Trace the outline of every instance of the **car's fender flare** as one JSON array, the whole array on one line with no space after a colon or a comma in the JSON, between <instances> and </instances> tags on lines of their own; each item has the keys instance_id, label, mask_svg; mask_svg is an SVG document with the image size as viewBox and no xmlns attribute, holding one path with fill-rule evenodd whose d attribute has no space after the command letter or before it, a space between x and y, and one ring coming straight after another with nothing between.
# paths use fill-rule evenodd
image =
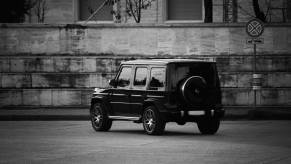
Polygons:
<instances>
[{"instance_id":1,"label":"car's fender flare","mask_svg":"<svg viewBox=\"0 0 291 164\"><path fill-rule=\"evenodd\" d=\"M106 105L106 106L109 111L107 112L111 113L110 106L110 105L106 97L101 95L96 95L92 97L91 102L91 104L90 111L92 107L95 103L101 103L105 105Z\"/></svg>"},{"instance_id":2,"label":"car's fender flare","mask_svg":"<svg viewBox=\"0 0 291 164\"><path fill-rule=\"evenodd\" d=\"M160 100L153 98L149 98L145 100L143 105L144 109L149 106L153 105L154 106L158 109L158 111L162 113L167 111L165 107L161 102L160 104Z\"/></svg>"}]
</instances>

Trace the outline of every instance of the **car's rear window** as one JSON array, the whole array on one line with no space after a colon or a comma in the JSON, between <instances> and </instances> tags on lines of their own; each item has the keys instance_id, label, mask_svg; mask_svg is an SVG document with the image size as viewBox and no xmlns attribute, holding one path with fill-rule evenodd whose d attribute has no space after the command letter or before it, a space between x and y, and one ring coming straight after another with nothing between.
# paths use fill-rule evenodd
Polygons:
<instances>
[{"instance_id":1,"label":"car's rear window","mask_svg":"<svg viewBox=\"0 0 291 164\"><path fill-rule=\"evenodd\" d=\"M151 70L150 85L149 90L164 90L165 84L165 75L166 69L164 68L155 67L157 68L152 68Z\"/></svg>"}]
</instances>

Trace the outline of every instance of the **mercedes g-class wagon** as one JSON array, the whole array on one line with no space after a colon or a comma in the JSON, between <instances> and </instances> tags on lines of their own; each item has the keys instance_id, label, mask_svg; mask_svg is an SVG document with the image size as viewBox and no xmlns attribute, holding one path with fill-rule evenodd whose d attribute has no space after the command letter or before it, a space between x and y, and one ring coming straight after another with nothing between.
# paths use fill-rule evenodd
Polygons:
<instances>
[{"instance_id":1,"label":"mercedes g-class wagon","mask_svg":"<svg viewBox=\"0 0 291 164\"><path fill-rule=\"evenodd\" d=\"M201 133L204 134L215 134L219 128L220 120L223 116L224 112L221 100L221 92L219 79L216 67L216 61L210 58L205 58L201 59L157 59L135 60L122 62L115 78L109 81L110 87L104 89L96 88L91 101L90 115L92 126L96 131L108 131L111 127L113 121L118 120L125 120L132 121L136 123L142 123L146 133L152 135L157 135L163 133L167 122L175 122L180 125L184 125L187 122L196 122Z\"/></svg>"}]
</instances>

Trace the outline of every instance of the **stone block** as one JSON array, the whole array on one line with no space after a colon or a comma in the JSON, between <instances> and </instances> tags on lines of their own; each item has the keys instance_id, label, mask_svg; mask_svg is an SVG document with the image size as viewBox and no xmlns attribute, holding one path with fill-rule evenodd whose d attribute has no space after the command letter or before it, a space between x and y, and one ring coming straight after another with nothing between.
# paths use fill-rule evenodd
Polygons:
<instances>
[{"instance_id":1,"label":"stone block","mask_svg":"<svg viewBox=\"0 0 291 164\"><path fill-rule=\"evenodd\" d=\"M253 93L251 89L230 89L224 88L222 91L222 100L223 104L228 106L228 105L232 106L243 105L252 105L253 103Z\"/></svg>"},{"instance_id":2,"label":"stone block","mask_svg":"<svg viewBox=\"0 0 291 164\"><path fill-rule=\"evenodd\" d=\"M33 74L31 75L32 77L32 87L35 88L45 88L54 87L58 87L58 83L59 83L57 78L56 78L52 75L53 76L49 76L52 74Z\"/></svg>"},{"instance_id":3,"label":"stone block","mask_svg":"<svg viewBox=\"0 0 291 164\"><path fill-rule=\"evenodd\" d=\"M24 41L29 43L30 41L30 46L29 44L31 51L29 51L33 54L45 54L47 51L47 46L49 45L45 37L46 33L43 29L36 30L26 29L30 31L28 33L30 34L29 38L25 38L28 40L24 40Z\"/></svg>"},{"instance_id":4,"label":"stone block","mask_svg":"<svg viewBox=\"0 0 291 164\"><path fill-rule=\"evenodd\" d=\"M200 54L201 49L200 44L200 40L201 34L199 29L191 30L193 29L189 29L187 30L188 40L188 47L187 45L188 51L187 49L187 54L192 55L196 55Z\"/></svg>"},{"instance_id":5,"label":"stone block","mask_svg":"<svg viewBox=\"0 0 291 164\"><path fill-rule=\"evenodd\" d=\"M291 74L289 73L285 73L286 72L282 73L270 73L268 74L266 79L265 79L267 83L268 87L277 88L291 88Z\"/></svg>"},{"instance_id":6,"label":"stone block","mask_svg":"<svg viewBox=\"0 0 291 164\"><path fill-rule=\"evenodd\" d=\"M157 54L157 35L158 37L157 31L150 28L146 28L148 29L132 29L129 34L130 39L129 41L130 51L132 54L149 55L153 54ZM149 41L150 39L150 43Z\"/></svg>"},{"instance_id":7,"label":"stone block","mask_svg":"<svg viewBox=\"0 0 291 164\"><path fill-rule=\"evenodd\" d=\"M59 29L52 28L48 28L44 33L45 41L46 41L45 54L54 54L59 53L61 49L60 46L60 36Z\"/></svg>"},{"instance_id":8,"label":"stone block","mask_svg":"<svg viewBox=\"0 0 291 164\"><path fill-rule=\"evenodd\" d=\"M70 59L68 58L55 58L53 59L54 61L54 70L57 72L70 72Z\"/></svg>"},{"instance_id":9,"label":"stone block","mask_svg":"<svg viewBox=\"0 0 291 164\"><path fill-rule=\"evenodd\" d=\"M31 77L30 75L20 74L2 74L2 88L30 88L31 86Z\"/></svg>"},{"instance_id":10,"label":"stone block","mask_svg":"<svg viewBox=\"0 0 291 164\"><path fill-rule=\"evenodd\" d=\"M257 58L257 70L260 71L276 71L276 69L273 65L273 60L277 60L280 58L276 57L277 58L271 57L272 58L265 56L259 56L261 57ZM282 62L281 65L279 66L282 66Z\"/></svg>"},{"instance_id":11,"label":"stone block","mask_svg":"<svg viewBox=\"0 0 291 164\"><path fill-rule=\"evenodd\" d=\"M74 75L70 75L71 87L76 88L86 88L90 87L90 75L88 74L72 74Z\"/></svg>"},{"instance_id":12,"label":"stone block","mask_svg":"<svg viewBox=\"0 0 291 164\"><path fill-rule=\"evenodd\" d=\"M238 81L238 75L234 74L221 74L220 77L220 82L222 87L237 87Z\"/></svg>"},{"instance_id":13,"label":"stone block","mask_svg":"<svg viewBox=\"0 0 291 164\"><path fill-rule=\"evenodd\" d=\"M288 53L287 49L288 49L287 47L291 46L289 45L288 44L288 28L282 28L277 27L272 29L273 31L273 45L274 43L273 48L274 46L273 52L276 53Z\"/></svg>"},{"instance_id":14,"label":"stone block","mask_svg":"<svg viewBox=\"0 0 291 164\"><path fill-rule=\"evenodd\" d=\"M70 72L82 72L83 70L83 59L81 58L71 58L70 61Z\"/></svg>"},{"instance_id":15,"label":"stone block","mask_svg":"<svg viewBox=\"0 0 291 164\"><path fill-rule=\"evenodd\" d=\"M53 72L54 70L54 64L52 59L50 58L42 57L38 57L40 58L26 58L24 59L25 71L28 72Z\"/></svg>"},{"instance_id":16,"label":"stone block","mask_svg":"<svg viewBox=\"0 0 291 164\"><path fill-rule=\"evenodd\" d=\"M61 89L55 89L57 90L52 90L52 102L53 106L68 106L81 105L81 90L77 90Z\"/></svg>"},{"instance_id":17,"label":"stone block","mask_svg":"<svg viewBox=\"0 0 291 164\"><path fill-rule=\"evenodd\" d=\"M11 100L6 100L10 103L8 104L14 106L21 105L23 104L23 91L21 90L10 90L9 95L9 99Z\"/></svg>"},{"instance_id":18,"label":"stone block","mask_svg":"<svg viewBox=\"0 0 291 164\"><path fill-rule=\"evenodd\" d=\"M5 72L9 72L10 70L10 63L8 58L1 58L0 61L0 71L1 73Z\"/></svg>"},{"instance_id":19,"label":"stone block","mask_svg":"<svg viewBox=\"0 0 291 164\"><path fill-rule=\"evenodd\" d=\"M87 57L83 59L83 72L96 72L97 68L96 70L97 67L96 58L89 58Z\"/></svg>"},{"instance_id":20,"label":"stone block","mask_svg":"<svg viewBox=\"0 0 291 164\"><path fill-rule=\"evenodd\" d=\"M70 29L68 30L69 34L69 47L71 51L71 52L75 54L86 53L86 47L87 49L86 40L87 30L85 29L78 28L74 29Z\"/></svg>"},{"instance_id":21,"label":"stone block","mask_svg":"<svg viewBox=\"0 0 291 164\"><path fill-rule=\"evenodd\" d=\"M180 29L175 29L175 38L174 42L172 46L172 54L175 55L186 55L187 53L187 44L188 38L186 29L182 28Z\"/></svg>"},{"instance_id":22,"label":"stone block","mask_svg":"<svg viewBox=\"0 0 291 164\"><path fill-rule=\"evenodd\" d=\"M228 29L226 28L217 28L214 30L215 36L215 40L214 38L215 46L215 54L218 55L228 55L229 53L229 43L230 45L229 40L230 42L229 37L230 33Z\"/></svg>"},{"instance_id":23,"label":"stone block","mask_svg":"<svg viewBox=\"0 0 291 164\"><path fill-rule=\"evenodd\" d=\"M236 56L222 57L219 56L215 59L217 59L217 66L219 71L226 72L247 72L252 71L252 57L240 57Z\"/></svg>"},{"instance_id":24,"label":"stone block","mask_svg":"<svg viewBox=\"0 0 291 164\"><path fill-rule=\"evenodd\" d=\"M229 37L229 53L235 55L239 54L243 54L244 52L244 47L246 43L246 41L245 40L247 36L245 31L244 28L233 28L229 27L228 29L230 34Z\"/></svg>"},{"instance_id":25,"label":"stone block","mask_svg":"<svg viewBox=\"0 0 291 164\"><path fill-rule=\"evenodd\" d=\"M82 90L81 104L85 106L86 106L90 105L91 101L92 95L94 91L93 89L89 90Z\"/></svg>"},{"instance_id":26,"label":"stone block","mask_svg":"<svg viewBox=\"0 0 291 164\"><path fill-rule=\"evenodd\" d=\"M3 42L2 41L1 39L2 44L3 43L5 43L6 44L2 45L3 49L0 50L1 54L0 52L1 55L10 54L14 54L18 52L20 46L19 43L18 34L19 36L19 32L18 30L4 29L0 29L3 30L5 37L3 37Z\"/></svg>"},{"instance_id":27,"label":"stone block","mask_svg":"<svg viewBox=\"0 0 291 164\"><path fill-rule=\"evenodd\" d=\"M237 86L241 88L248 88L252 87L252 73L238 73L237 76L238 76L237 80L238 78L237 82Z\"/></svg>"},{"instance_id":28,"label":"stone block","mask_svg":"<svg viewBox=\"0 0 291 164\"><path fill-rule=\"evenodd\" d=\"M68 88L79 88L90 87L90 75L88 74L33 74L32 77L32 86L36 88L63 88L61 87Z\"/></svg>"},{"instance_id":29,"label":"stone block","mask_svg":"<svg viewBox=\"0 0 291 164\"><path fill-rule=\"evenodd\" d=\"M286 57L285 60L285 64L286 66L285 71L291 72L291 57Z\"/></svg>"},{"instance_id":30,"label":"stone block","mask_svg":"<svg viewBox=\"0 0 291 164\"><path fill-rule=\"evenodd\" d=\"M102 37L101 35L101 31L99 30L89 28L88 30L87 28L87 32L86 39L84 40L86 43L85 42L86 46L86 52L89 53L100 53L102 49L101 44Z\"/></svg>"},{"instance_id":31,"label":"stone block","mask_svg":"<svg viewBox=\"0 0 291 164\"><path fill-rule=\"evenodd\" d=\"M285 105L291 105L291 90L289 89L281 89L277 88L279 89L273 89L263 90L259 92L258 93L257 98L259 106L260 105L276 106Z\"/></svg>"},{"instance_id":32,"label":"stone block","mask_svg":"<svg viewBox=\"0 0 291 164\"><path fill-rule=\"evenodd\" d=\"M29 89L24 89L23 92L23 105L34 106L39 106L40 104L40 92L39 90Z\"/></svg>"},{"instance_id":33,"label":"stone block","mask_svg":"<svg viewBox=\"0 0 291 164\"><path fill-rule=\"evenodd\" d=\"M17 105L21 105L22 103L22 92L19 90L0 90L0 107L11 106Z\"/></svg>"},{"instance_id":34,"label":"stone block","mask_svg":"<svg viewBox=\"0 0 291 164\"><path fill-rule=\"evenodd\" d=\"M200 31L201 32L200 43L201 50L200 51L200 55L210 55L215 54L215 37L214 28L201 28Z\"/></svg>"},{"instance_id":35,"label":"stone block","mask_svg":"<svg viewBox=\"0 0 291 164\"><path fill-rule=\"evenodd\" d=\"M230 57L229 60L230 60L229 62L229 66L227 66L231 69L229 70L236 71L252 71L253 67L252 63L253 61L252 57Z\"/></svg>"},{"instance_id":36,"label":"stone block","mask_svg":"<svg viewBox=\"0 0 291 164\"><path fill-rule=\"evenodd\" d=\"M39 92L39 102L41 106L51 106L52 104L52 90L48 89L41 89Z\"/></svg>"},{"instance_id":37,"label":"stone block","mask_svg":"<svg viewBox=\"0 0 291 164\"><path fill-rule=\"evenodd\" d=\"M259 37L264 39L264 44L259 44L257 45L257 49L258 51L263 53L264 54L272 54L272 53L274 49L274 40L271 38L275 37L273 36L273 32L272 28L265 28L264 33Z\"/></svg>"},{"instance_id":38,"label":"stone block","mask_svg":"<svg viewBox=\"0 0 291 164\"><path fill-rule=\"evenodd\" d=\"M174 45L175 40L175 36L174 29L160 29L158 30L157 39L157 54L160 55L166 55L173 54L172 50L172 46Z\"/></svg>"},{"instance_id":39,"label":"stone block","mask_svg":"<svg viewBox=\"0 0 291 164\"><path fill-rule=\"evenodd\" d=\"M26 60L19 58L21 59L11 59L10 62L10 71L13 72L25 72L25 66L24 61Z\"/></svg>"},{"instance_id":40,"label":"stone block","mask_svg":"<svg viewBox=\"0 0 291 164\"><path fill-rule=\"evenodd\" d=\"M96 59L96 72L101 73L108 73L113 72L113 68L115 63L114 64L114 60L108 58L106 59Z\"/></svg>"},{"instance_id":41,"label":"stone block","mask_svg":"<svg viewBox=\"0 0 291 164\"><path fill-rule=\"evenodd\" d=\"M113 79L115 75L114 73L104 74L99 74L95 73L97 74L91 74L90 77L90 87L93 88L97 87L104 88L109 86L109 80Z\"/></svg>"}]
</instances>

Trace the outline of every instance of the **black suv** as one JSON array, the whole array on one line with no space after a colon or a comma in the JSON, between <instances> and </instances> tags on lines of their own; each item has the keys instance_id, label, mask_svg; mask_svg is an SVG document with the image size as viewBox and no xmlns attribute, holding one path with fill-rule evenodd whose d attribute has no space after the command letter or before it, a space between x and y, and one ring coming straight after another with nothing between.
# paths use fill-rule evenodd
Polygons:
<instances>
[{"instance_id":1,"label":"black suv","mask_svg":"<svg viewBox=\"0 0 291 164\"><path fill-rule=\"evenodd\" d=\"M102 89L96 88L91 101L90 116L93 128L97 131L108 131L111 127L113 120L124 120L133 121L136 123L142 123L146 133L153 135L162 134L165 128L166 122L176 122L180 125L184 125L187 122L196 122L201 133L204 134L213 134L217 132L220 124L220 119L224 116L224 111L222 107L220 84L215 61L210 58L205 58L201 59L170 59L136 60L122 62L119 70L115 78L109 82L110 87L106 89Z\"/></svg>"}]
</instances>

